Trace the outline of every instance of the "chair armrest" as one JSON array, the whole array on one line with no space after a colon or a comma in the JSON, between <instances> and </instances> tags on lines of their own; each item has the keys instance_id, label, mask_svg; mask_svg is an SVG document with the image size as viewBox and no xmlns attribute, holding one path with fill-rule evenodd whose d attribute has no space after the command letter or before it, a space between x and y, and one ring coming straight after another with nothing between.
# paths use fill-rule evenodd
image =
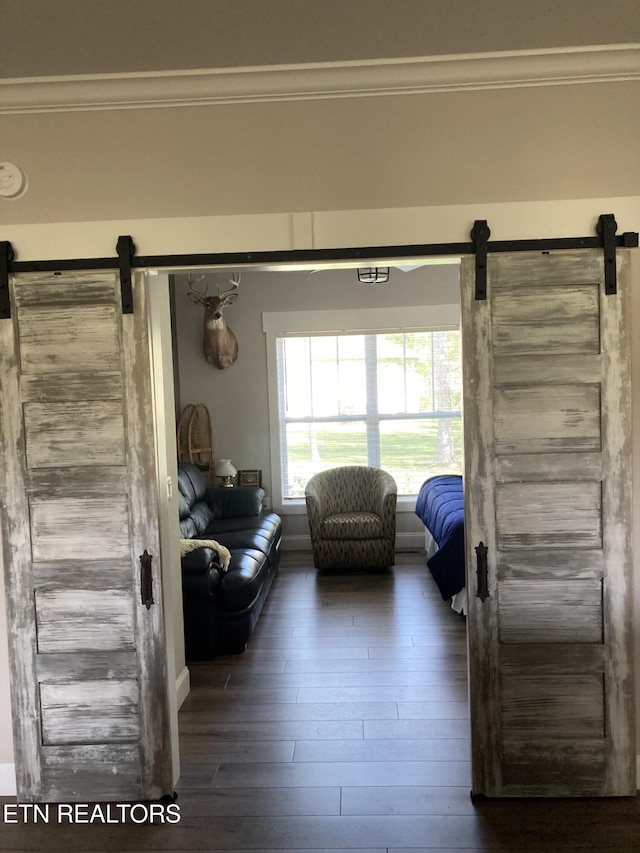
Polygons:
<instances>
[{"instance_id":1,"label":"chair armrest","mask_svg":"<svg viewBox=\"0 0 640 853\"><path fill-rule=\"evenodd\" d=\"M312 539L320 539L322 524L327 515L331 514L330 509L332 497L322 477L313 477L307 483L305 487L305 499L309 526Z\"/></svg>"},{"instance_id":2,"label":"chair armrest","mask_svg":"<svg viewBox=\"0 0 640 853\"><path fill-rule=\"evenodd\" d=\"M262 514L262 506L265 493L261 487L245 486L229 488L208 488L204 497L205 501L212 510L214 519L244 517L254 517Z\"/></svg>"},{"instance_id":3,"label":"chair armrest","mask_svg":"<svg viewBox=\"0 0 640 853\"><path fill-rule=\"evenodd\" d=\"M397 484L391 475L384 471L380 471L378 475L378 487L379 513L381 517L383 525L383 533L386 538L395 539L396 523L397 491Z\"/></svg>"},{"instance_id":4,"label":"chair armrest","mask_svg":"<svg viewBox=\"0 0 640 853\"><path fill-rule=\"evenodd\" d=\"M386 538L394 540L396 533L396 520L397 494L395 490L391 492L386 492L383 499L381 515L383 527L383 534Z\"/></svg>"},{"instance_id":5,"label":"chair armrest","mask_svg":"<svg viewBox=\"0 0 640 853\"><path fill-rule=\"evenodd\" d=\"M312 540L321 538L321 527L324 516L322 505L316 493L312 491L308 491L305 495L305 499L307 511L307 516Z\"/></svg>"}]
</instances>

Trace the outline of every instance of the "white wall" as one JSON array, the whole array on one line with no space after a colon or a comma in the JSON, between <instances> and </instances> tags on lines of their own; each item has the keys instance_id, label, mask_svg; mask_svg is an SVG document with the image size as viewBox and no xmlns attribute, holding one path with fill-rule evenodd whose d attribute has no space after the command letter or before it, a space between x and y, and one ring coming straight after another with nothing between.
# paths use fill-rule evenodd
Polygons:
<instances>
[{"instance_id":1,"label":"white wall","mask_svg":"<svg viewBox=\"0 0 640 853\"><path fill-rule=\"evenodd\" d=\"M636 145L640 136L639 81L626 83L548 87L269 103L2 116L2 157L23 167L31 183L25 196L13 202L0 202L1 239L14 240L13 225L46 223L246 215L283 212L327 211L463 205L640 195L640 162ZM118 232L114 233L107 254L113 255ZM431 234L423 233L420 242L430 242Z\"/></svg>"}]
</instances>

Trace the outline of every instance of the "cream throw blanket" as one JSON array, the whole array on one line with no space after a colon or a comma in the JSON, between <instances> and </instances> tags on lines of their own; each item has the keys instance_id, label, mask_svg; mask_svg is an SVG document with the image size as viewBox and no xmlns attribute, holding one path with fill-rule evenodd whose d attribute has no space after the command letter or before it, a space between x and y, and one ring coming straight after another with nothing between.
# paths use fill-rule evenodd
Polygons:
<instances>
[{"instance_id":1,"label":"cream throw blanket","mask_svg":"<svg viewBox=\"0 0 640 853\"><path fill-rule=\"evenodd\" d=\"M218 560L224 572L228 571L231 557L230 551L224 546L214 540L196 539L180 539L180 546L181 556L199 548L207 547L217 552L218 556Z\"/></svg>"}]
</instances>

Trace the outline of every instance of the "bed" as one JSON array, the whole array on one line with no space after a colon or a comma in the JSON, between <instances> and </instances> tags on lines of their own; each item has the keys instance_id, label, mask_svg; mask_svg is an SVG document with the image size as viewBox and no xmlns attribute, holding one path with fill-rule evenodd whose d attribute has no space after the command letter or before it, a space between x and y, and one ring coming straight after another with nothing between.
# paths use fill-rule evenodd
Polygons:
<instances>
[{"instance_id":1,"label":"bed","mask_svg":"<svg viewBox=\"0 0 640 853\"><path fill-rule=\"evenodd\" d=\"M415 511L425 526L425 546L427 553L427 565L444 600L451 600L451 605L456 612L466 613L464 512L462 475L441 475L431 477L424 482L417 497Z\"/></svg>"}]
</instances>

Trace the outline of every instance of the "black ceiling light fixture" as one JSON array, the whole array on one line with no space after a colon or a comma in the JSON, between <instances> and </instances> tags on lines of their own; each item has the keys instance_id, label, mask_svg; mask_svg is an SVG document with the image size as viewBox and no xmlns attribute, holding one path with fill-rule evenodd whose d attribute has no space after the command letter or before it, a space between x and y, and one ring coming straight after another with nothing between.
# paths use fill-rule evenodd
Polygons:
<instances>
[{"instance_id":1,"label":"black ceiling light fixture","mask_svg":"<svg viewBox=\"0 0 640 853\"><path fill-rule=\"evenodd\" d=\"M360 283L371 284L379 284L389 282L390 267L364 267L357 269L358 280Z\"/></svg>"}]
</instances>

